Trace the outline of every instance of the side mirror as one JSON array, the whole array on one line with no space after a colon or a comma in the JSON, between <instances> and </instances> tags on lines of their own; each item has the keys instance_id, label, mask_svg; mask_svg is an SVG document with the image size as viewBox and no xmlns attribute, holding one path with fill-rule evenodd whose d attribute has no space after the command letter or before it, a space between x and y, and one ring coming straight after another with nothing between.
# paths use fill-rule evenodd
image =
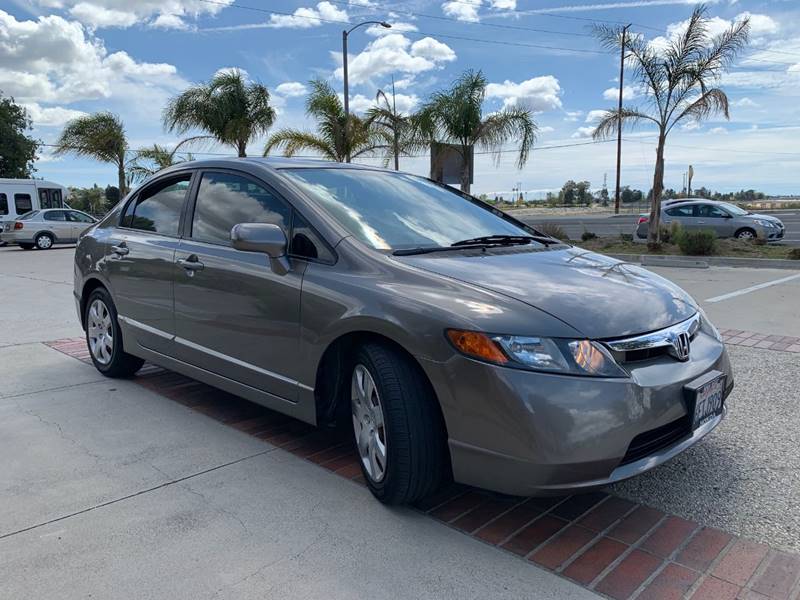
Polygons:
<instances>
[{"instance_id":1,"label":"side mirror","mask_svg":"<svg viewBox=\"0 0 800 600\"><path fill-rule=\"evenodd\" d=\"M286 254L288 242L283 230L278 225L262 223L241 223L233 226L231 230L231 240L233 248L241 251L262 253L268 256L272 270L281 276L290 270L290 265Z\"/></svg>"}]
</instances>

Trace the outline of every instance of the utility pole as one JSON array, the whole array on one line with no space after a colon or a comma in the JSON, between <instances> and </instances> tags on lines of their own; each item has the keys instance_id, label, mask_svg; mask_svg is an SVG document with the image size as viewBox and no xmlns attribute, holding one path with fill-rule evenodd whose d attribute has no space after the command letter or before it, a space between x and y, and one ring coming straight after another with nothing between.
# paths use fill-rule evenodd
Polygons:
<instances>
[{"instance_id":1,"label":"utility pole","mask_svg":"<svg viewBox=\"0 0 800 600\"><path fill-rule=\"evenodd\" d=\"M394 121L393 142L394 147L393 147L395 171L399 171L399 136L398 125L399 121L397 113L396 104L395 84L394 75L392 75L392 109Z\"/></svg>"},{"instance_id":2,"label":"utility pole","mask_svg":"<svg viewBox=\"0 0 800 600\"><path fill-rule=\"evenodd\" d=\"M624 66L627 32L631 25L629 24L622 29L621 38L620 70L619 77L618 114L617 158L616 173L615 214L619 214L620 206L620 195L621 159L622 137L622 117L621 113L623 104Z\"/></svg>"}]
</instances>

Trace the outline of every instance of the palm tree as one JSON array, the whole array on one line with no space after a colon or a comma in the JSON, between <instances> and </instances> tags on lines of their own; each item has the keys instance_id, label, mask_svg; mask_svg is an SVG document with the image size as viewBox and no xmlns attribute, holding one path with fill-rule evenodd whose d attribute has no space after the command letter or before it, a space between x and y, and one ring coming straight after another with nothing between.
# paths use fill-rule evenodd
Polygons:
<instances>
[{"instance_id":1,"label":"palm tree","mask_svg":"<svg viewBox=\"0 0 800 600\"><path fill-rule=\"evenodd\" d=\"M592 134L595 139L603 139L616 134L619 126L634 125L643 121L654 125L658 132L658 139L649 225L648 244L658 246L660 239L660 217L661 197L664 185L664 153L666 138L676 125L691 120L697 122L719 113L729 119L729 103L726 94L717 85L722 74L747 43L749 34L749 18L733 24L725 31L713 37L709 32L706 7L701 5L694 10L683 33L675 36L664 46L651 44L641 35L623 35L621 29L605 26L596 27L596 34L607 48L619 48L623 41L628 64L633 66L635 79L646 92L644 96L647 108L627 107L607 111Z\"/></svg>"},{"instance_id":2,"label":"palm tree","mask_svg":"<svg viewBox=\"0 0 800 600\"><path fill-rule=\"evenodd\" d=\"M399 170L399 158L401 154L407 154L420 145L411 137L412 127L412 118L397 111L394 99L394 82L392 88L392 103L384 91L379 90L376 95L376 105L367 110L365 124L379 135L385 139L385 143L379 147L386 151L384 167L393 159L395 170Z\"/></svg>"},{"instance_id":3,"label":"palm tree","mask_svg":"<svg viewBox=\"0 0 800 600\"><path fill-rule=\"evenodd\" d=\"M434 93L414 118L416 135L427 141L452 144L462 159L461 190L468 194L470 189L470 156L475 146L495 152L498 159L502 145L513 139L518 142L519 150L517 162L518 168L522 168L526 162L534 142L537 129L530 110L517 107L507 108L483 117L482 107L488 82L481 71L466 70L453 84L450 89Z\"/></svg>"},{"instance_id":4,"label":"palm tree","mask_svg":"<svg viewBox=\"0 0 800 600\"><path fill-rule=\"evenodd\" d=\"M276 116L275 111L269 104L270 96L266 87L256 82L248 82L245 75L238 69L217 73L208 83L191 87L170 101L164 111L163 120L165 128L170 132L175 131L182 134L192 129L199 129L208 133L205 139L213 139L222 144L234 146L240 157L246 156L247 144L255 138L265 134L273 124Z\"/></svg>"},{"instance_id":5,"label":"palm tree","mask_svg":"<svg viewBox=\"0 0 800 600\"><path fill-rule=\"evenodd\" d=\"M72 153L93 158L99 161L115 164L117 168L120 197L124 196L127 190L126 181L126 155L128 147L123 122L115 115L108 112L101 112L76 118L67 123L56 143L55 155L60 155Z\"/></svg>"},{"instance_id":6,"label":"palm tree","mask_svg":"<svg viewBox=\"0 0 800 600\"><path fill-rule=\"evenodd\" d=\"M179 143L171 150L156 143L151 147L138 150L128 166L128 171L130 179L135 182L139 182L161 170L170 166L184 162L193 160L192 154L187 154L185 158L180 158L177 154L181 146L189 142L195 141L193 137Z\"/></svg>"},{"instance_id":7,"label":"palm tree","mask_svg":"<svg viewBox=\"0 0 800 600\"><path fill-rule=\"evenodd\" d=\"M306 114L317 120L317 133L291 129L283 129L275 133L268 139L264 151L265 157L274 149L283 149L283 155L289 157L302 150L312 151L332 161L345 162L348 154L353 158L373 151L380 143L379 136L367 124L364 120L355 115L350 115L349 122L350 134L345 136L345 127L348 120L341 101L336 93L328 83L320 80L314 80L310 82L312 90L306 101Z\"/></svg>"}]
</instances>

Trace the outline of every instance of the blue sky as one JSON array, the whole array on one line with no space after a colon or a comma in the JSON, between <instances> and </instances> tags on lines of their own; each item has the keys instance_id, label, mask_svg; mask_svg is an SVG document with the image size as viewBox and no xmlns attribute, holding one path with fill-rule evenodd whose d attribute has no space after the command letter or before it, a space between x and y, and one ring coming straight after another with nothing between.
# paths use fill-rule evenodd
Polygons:
<instances>
[{"instance_id":1,"label":"blue sky","mask_svg":"<svg viewBox=\"0 0 800 600\"><path fill-rule=\"evenodd\" d=\"M450 83L463 69L482 69L489 82L486 112L520 104L534 110L539 128L538 147L522 171L516 168L514 152L476 158L475 192L505 192L518 185L534 194L559 187L567 179L585 179L600 188L607 173L610 188L614 178L614 144L587 144L596 112L613 106L619 58L603 51L589 33L592 21L633 22L633 29L651 38L671 35L689 15L695 3L682 0L419 0L404 2L381 0L321 1L267 0L1 0L0 5L0 89L27 106L35 122L35 134L46 142L54 141L66 120L82 113L111 109L123 119L132 148L179 141L161 128L160 113L166 101L192 83L209 79L218 69L237 67L268 86L279 114L275 127L311 127L303 113L305 85L313 77L325 78L341 90L341 28L368 19L386 19L395 26L389 31L363 27L350 36L351 107L358 112L370 106L378 89L388 89L392 76L397 83L398 107L411 110L432 92ZM748 14L752 24L751 46L721 83L731 99L731 121L721 118L676 130L668 141L666 186L679 188L688 164L695 166L695 184L723 190L755 188L776 194L800 193L800 4L794 0L720 0L708 3L712 31L719 30ZM45 148L36 175L68 185L110 184L116 177L112 166L70 157L54 158ZM649 189L654 159L653 132L644 127L626 134L623 150L623 184ZM402 159L401 168L426 175L427 157ZM625 89L631 105L642 104L637 87ZM261 155L262 139L250 146L249 154ZM229 148L207 147L206 152L230 153Z\"/></svg>"}]
</instances>

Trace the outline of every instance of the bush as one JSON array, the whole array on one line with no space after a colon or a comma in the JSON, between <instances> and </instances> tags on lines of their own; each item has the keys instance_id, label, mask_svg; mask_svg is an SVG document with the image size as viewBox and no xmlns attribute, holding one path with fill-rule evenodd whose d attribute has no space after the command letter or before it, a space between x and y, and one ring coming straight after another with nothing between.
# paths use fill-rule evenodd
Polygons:
<instances>
[{"instance_id":1,"label":"bush","mask_svg":"<svg viewBox=\"0 0 800 600\"><path fill-rule=\"evenodd\" d=\"M753 244L757 246L763 246L767 245L767 241L765 238L757 237L752 240Z\"/></svg>"},{"instance_id":2,"label":"bush","mask_svg":"<svg viewBox=\"0 0 800 600\"><path fill-rule=\"evenodd\" d=\"M633 234L631 234L621 233L619 236L622 241L632 242L633 240Z\"/></svg>"},{"instance_id":3,"label":"bush","mask_svg":"<svg viewBox=\"0 0 800 600\"><path fill-rule=\"evenodd\" d=\"M597 235L595 233L588 231L584 231L581 236L581 240L585 242L597 238Z\"/></svg>"},{"instance_id":4,"label":"bush","mask_svg":"<svg viewBox=\"0 0 800 600\"><path fill-rule=\"evenodd\" d=\"M566 233L558 224L552 223L544 223L536 227L539 231L551 237L561 240L565 240L569 239Z\"/></svg>"},{"instance_id":5,"label":"bush","mask_svg":"<svg viewBox=\"0 0 800 600\"><path fill-rule=\"evenodd\" d=\"M788 254L788 258L792 260L800 260L800 248L794 248L790 250Z\"/></svg>"},{"instance_id":6,"label":"bush","mask_svg":"<svg viewBox=\"0 0 800 600\"><path fill-rule=\"evenodd\" d=\"M677 243L682 253L686 255L705 256L714 254L716 249L716 235L713 231L707 230L701 230L697 231L682 231L678 237Z\"/></svg>"}]
</instances>

